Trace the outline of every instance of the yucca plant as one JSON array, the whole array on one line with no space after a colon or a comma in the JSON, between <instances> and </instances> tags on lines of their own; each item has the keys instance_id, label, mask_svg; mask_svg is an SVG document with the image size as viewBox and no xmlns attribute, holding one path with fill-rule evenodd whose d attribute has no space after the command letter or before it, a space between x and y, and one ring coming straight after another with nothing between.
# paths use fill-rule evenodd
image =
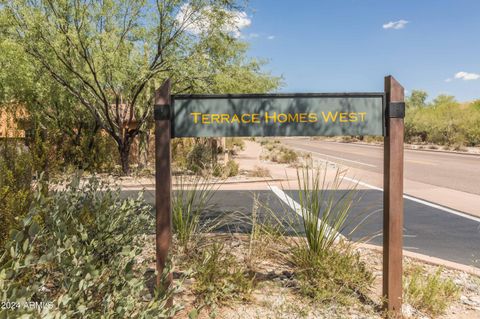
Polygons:
<instances>
[{"instance_id":1,"label":"yucca plant","mask_svg":"<svg viewBox=\"0 0 480 319\"><path fill-rule=\"evenodd\" d=\"M298 193L300 207L298 208L301 213L306 239L309 247L312 252L319 254L331 248L333 244L345 238L341 233L345 228L347 219L355 203L359 201L359 198L356 184L344 187L344 178L346 170L337 169L333 178L330 182L327 178L327 168L323 169L320 168L312 169L308 167L297 169L297 179L299 188Z\"/></svg>"},{"instance_id":2,"label":"yucca plant","mask_svg":"<svg viewBox=\"0 0 480 319\"><path fill-rule=\"evenodd\" d=\"M214 229L218 224L218 217L209 219L204 213L208 208L210 200L220 185L212 183L209 179L200 176L196 176L189 178L183 176L179 176L175 179L176 189L175 188L172 204L172 219L174 231L179 245L183 250L188 250L194 236L202 232L208 232Z\"/></svg>"},{"instance_id":3,"label":"yucca plant","mask_svg":"<svg viewBox=\"0 0 480 319\"><path fill-rule=\"evenodd\" d=\"M357 216L351 216L352 209L361 197L358 192L356 184L344 185L345 170L337 169L331 177L327 170L327 166L313 169L309 165L297 169L298 195L298 203L286 195L284 199L301 217L294 229L298 229L299 224L303 226L304 234L296 231L298 240L290 241L290 253L286 256L295 269L295 276L299 282L298 290L301 295L309 297L320 302L333 302L343 304L349 304L355 302L361 295L364 299L373 282L373 276L350 243L342 234L348 226L354 230L363 222L357 222Z\"/></svg>"}]
</instances>

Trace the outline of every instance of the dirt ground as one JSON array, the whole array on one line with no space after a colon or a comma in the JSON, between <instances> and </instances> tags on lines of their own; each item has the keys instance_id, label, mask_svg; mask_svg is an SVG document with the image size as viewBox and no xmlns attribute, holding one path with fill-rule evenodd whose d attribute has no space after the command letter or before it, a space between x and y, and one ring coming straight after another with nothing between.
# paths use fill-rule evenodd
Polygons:
<instances>
[{"instance_id":1,"label":"dirt ground","mask_svg":"<svg viewBox=\"0 0 480 319\"><path fill-rule=\"evenodd\" d=\"M319 318L382 318L381 306L382 266L382 255L379 251L363 247L355 247L368 267L373 273L376 278L368 296L369 301L360 301L348 306L343 306L339 304L321 304L300 295L294 269L287 263L273 254L264 254L256 260L252 267L256 275L256 285L249 296L248 300L230 301L225 304L214 307L206 307L200 310L198 318L211 318L214 313L215 318L232 319L255 319L270 318L274 319ZM480 318L480 278L462 271L441 268L441 278L451 278L460 289L460 295L447 309L444 315L436 317L442 319L455 319L459 318L472 319ZM181 286L174 298L176 305L181 305L184 309L175 317L180 318L189 318L189 313L201 304L192 291L195 281L194 275L190 277L186 274L195 270L181 260L185 257L180 254L175 259L175 283ZM222 241L228 251L235 255L238 263L247 263L248 236L236 234L224 235L210 235L209 240L216 241L215 237ZM426 273L433 273L440 267L404 257L404 269L415 266L421 266ZM146 241L143 257L150 262L150 267L154 270L154 237L150 236ZM405 318L433 318L409 305L404 303L403 312ZM268 248L281 251L287 249L278 244Z\"/></svg>"}]
</instances>

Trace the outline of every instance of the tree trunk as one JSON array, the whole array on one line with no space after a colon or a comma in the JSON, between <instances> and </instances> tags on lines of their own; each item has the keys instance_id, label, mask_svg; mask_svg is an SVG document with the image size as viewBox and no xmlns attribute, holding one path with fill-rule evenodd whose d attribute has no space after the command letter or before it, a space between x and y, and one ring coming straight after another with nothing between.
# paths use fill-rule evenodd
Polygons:
<instances>
[{"instance_id":1,"label":"tree trunk","mask_svg":"<svg viewBox=\"0 0 480 319\"><path fill-rule=\"evenodd\" d=\"M130 165L129 158L131 145L131 141L130 138L126 138L122 144L118 146L119 153L122 170L123 175L129 175L130 173Z\"/></svg>"}]
</instances>

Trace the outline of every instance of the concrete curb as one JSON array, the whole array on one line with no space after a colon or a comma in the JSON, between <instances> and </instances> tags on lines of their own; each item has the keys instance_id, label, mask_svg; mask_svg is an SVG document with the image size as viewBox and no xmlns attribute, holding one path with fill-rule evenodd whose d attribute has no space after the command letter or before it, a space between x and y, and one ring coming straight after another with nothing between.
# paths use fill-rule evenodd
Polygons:
<instances>
[{"instance_id":1,"label":"concrete curb","mask_svg":"<svg viewBox=\"0 0 480 319\"><path fill-rule=\"evenodd\" d=\"M444 267L450 269L460 271L476 276L480 277L480 268L475 267L473 266L469 266L462 264L438 258L409 251L403 250L403 256L411 258L431 265ZM355 243L354 245L358 247L374 250L381 252L383 251L383 247L370 244L362 243Z\"/></svg>"},{"instance_id":2,"label":"concrete curb","mask_svg":"<svg viewBox=\"0 0 480 319\"><path fill-rule=\"evenodd\" d=\"M269 180L263 179L253 180L231 181L216 181L205 183L208 185L228 185L241 184L262 183L266 183L288 181L288 179L276 178L274 179L267 179ZM150 183L149 184L133 185L118 185L123 189L134 189L150 188L154 188L156 184ZM196 184L192 183L185 183L182 185L187 186L193 186ZM180 186L181 184L176 183L172 183L172 186ZM139 188L139 186L143 187Z\"/></svg>"}]
</instances>

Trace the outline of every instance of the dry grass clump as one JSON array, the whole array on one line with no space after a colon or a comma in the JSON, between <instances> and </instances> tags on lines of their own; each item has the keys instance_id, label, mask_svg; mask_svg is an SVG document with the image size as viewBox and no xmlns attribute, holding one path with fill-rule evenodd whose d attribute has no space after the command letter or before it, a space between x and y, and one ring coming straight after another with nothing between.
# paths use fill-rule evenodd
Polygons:
<instances>
[{"instance_id":1,"label":"dry grass clump","mask_svg":"<svg viewBox=\"0 0 480 319\"><path fill-rule=\"evenodd\" d=\"M254 177L271 177L271 174L268 168L260 166L256 166L249 172L249 176Z\"/></svg>"},{"instance_id":2,"label":"dry grass clump","mask_svg":"<svg viewBox=\"0 0 480 319\"><path fill-rule=\"evenodd\" d=\"M444 313L450 304L459 298L460 288L449 278L442 278L442 268L438 268L433 274L428 274L419 266L415 266L405 270L404 283L404 301L418 310L426 313L435 317Z\"/></svg>"}]
</instances>

